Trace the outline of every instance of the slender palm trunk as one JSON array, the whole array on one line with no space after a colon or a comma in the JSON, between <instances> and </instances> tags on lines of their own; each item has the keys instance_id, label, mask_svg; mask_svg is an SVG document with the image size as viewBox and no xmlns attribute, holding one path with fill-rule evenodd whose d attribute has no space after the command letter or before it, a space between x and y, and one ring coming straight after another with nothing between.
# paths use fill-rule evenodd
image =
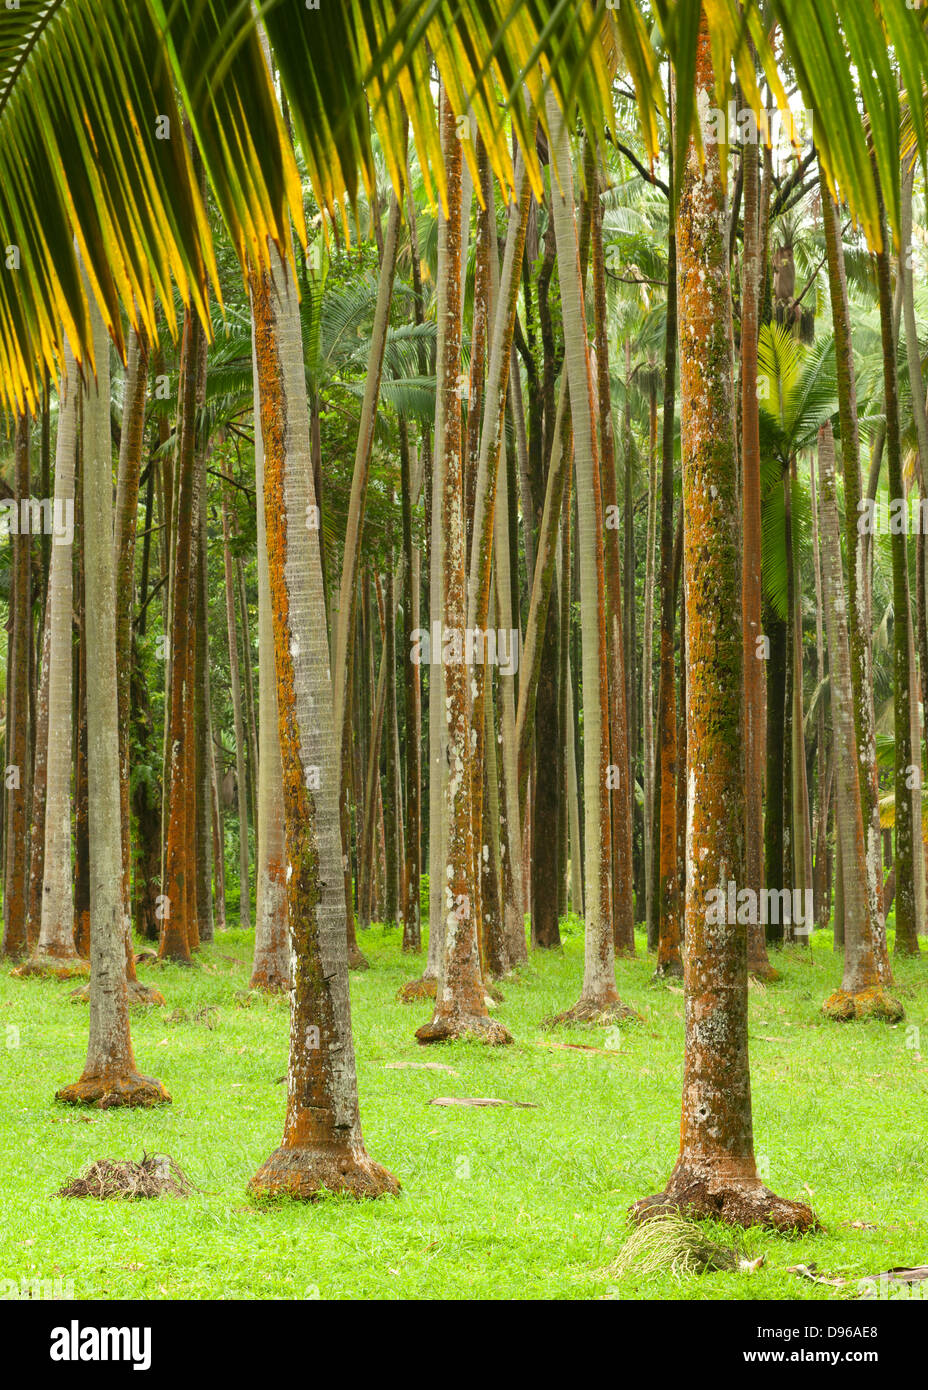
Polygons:
<instances>
[{"instance_id":1,"label":"slender palm trunk","mask_svg":"<svg viewBox=\"0 0 928 1390\"><path fill-rule=\"evenodd\" d=\"M463 659L444 662L446 749L448 768L448 838L441 878L444 912L444 944L433 1019L415 1032L421 1044L469 1035L492 1044L512 1041L509 1032L487 1014L479 951L472 811L472 754L468 668ZM462 280L462 152L450 103L444 97L440 120L446 169L448 212L439 227L438 313L441 326L437 392L436 455L441 457L440 533L441 537L441 615L443 633L462 635L467 624L467 587L461 453L461 413L456 391L460 369Z\"/></svg>"},{"instance_id":2,"label":"slender palm trunk","mask_svg":"<svg viewBox=\"0 0 928 1390\"><path fill-rule=\"evenodd\" d=\"M349 1002L344 880L339 810L341 729L334 719L319 533L306 526L316 504L297 290L291 267L270 248L271 268L252 275L251 293L264 459L264 508L273 629L286 842L288 920L293 965L287 1107L283 1141L248 1184L255 1195L312 1199L324 1188L360 1197L397 1192L397 1180L366 1154L361 1133Z\"/></svg>"},{"instance_id":3,"label":"slender palm trunk","mask_svg":"<svg viewBox=\"0 0 928 1390\"><path fill-rule=\"evenodd\" d=\"M615 987L614 938L611 897L611 836L609 790L609 724L602 494L600 488L599 451L594 422L596 407L585 314L579 238L573 198L573 181L565 117L559 112L553 93L548 95L548 113L560 187L552 190L552 209L557 246L565 344L565 374L569 389L574 436L577 483L577 549L579 554L584 728L585 896L585 952L583 984L579 1003L561 1018L565 1021L589 1017L603 1022L636 1016L619 998Z\"/></svg>"},{"instance_id":4,"label":"slender palm trunk","mask_svg":"<svg viewBox=\"0 0 928 1390\"><path fill-rule=\"evenodd\" d=\"M824 1013L838 1019L873 1016L895 1020L902 1017L902 1007L884 991L871 925L861 788L855 770L858 765L852 682L848 614L842 570L835 486L834 444L830 424L819 433L819 509L832 696L837 822L838 872L841 897L840 906L845 952L843 984L824 1004ZM840 910L836 901L836 921Z\"/></svg>"},{"instance_id":5,"label":"slender palm trunk","mask_svg":"<svg viewBox=\"0 0 928 1390\"><path fill-rule=\"evenodd\" d=\"M29 652L31 645L31 583L30 560L31 538L27 528L18 524L12 540L11 628L8 646L8 678L5 762L5 863L3 903L3 932L2 955L18 959L27 949L27 904L29 824L27 767L29 730ZM28 416L19 416L15 424L13 498L18 520L23 516L22 503L30 494L29 458L30 422Z\"/></svg>"},{"instance_id":6,"label":"slender palm trunk","mask_svg":"<svg viewBox=\"0 0 928 1390\"><path fill-rule=\"evenodd\" d=\"M779 1198L761 1184L754 1159L747 1030L747 944L745 928L712 907L731 881L741 884L744 870L743 701L743 637L741 623L741 523L736 460L727 210L717 145L705 143L703 164L691 140L677 210L678 291L681 367L687 688L687 836L684 1079L680 1155L665 1191L635 1205L638 1220L674 1207L695 1215L803 1231L815 1223L808 1207ZM695 72L697 110L705 121L715 84L706 16L701 17Z\"/></svg>"},{"instance_id":7,"label":"slender palm trunk","mask_svg":"<svg viewBox=\"0 0 928 1390\"><path fill-rule=\"evenodd\" d=\"M234 720L239 828L239 869L240 925L245 928L251 927L249 872L250 867L245 737L233 573L233 562L230 547L230 522L227 496L223 490L222 503L222 516L226 617L229 646L230 678Z\"/></svg>"},{"instance_id":8,"label":"slender palm trunk","mask_svg":"<svg viewBox=\"0 0 928 1390\"><path fill-rule=\"evenodd\" d=\"M130 922L123 881L116 647L116 610L110 419L109 341L97 306L88 290L96 378L85 386L82 477L84 517L94 519L84 530L87 669L94 681L87 701L88 797L90 862L90 1015L87 1060L80 1080L58 1091L57 1098L66 1102L92 1104L99 1108L153 1106L171 1100L161 1082L137 1073L130 1034L126 969Z\"/></svg>"}]
</instances>

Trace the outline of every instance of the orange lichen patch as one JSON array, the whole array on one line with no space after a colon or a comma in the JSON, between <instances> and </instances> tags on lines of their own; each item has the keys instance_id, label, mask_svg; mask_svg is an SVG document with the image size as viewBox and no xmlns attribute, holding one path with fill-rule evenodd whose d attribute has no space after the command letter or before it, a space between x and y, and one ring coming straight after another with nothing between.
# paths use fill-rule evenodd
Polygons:
<instances>
[{"instance_id":1,"label":"orange lichen patch","mask_svg":"<svg viewBox=\"0 0 928 1390\"><path fill-rule=\"evenodd\" d=\"M436 1012L436 1016L428 1023L419 1028L415 1034L417 1041L421 1044L458 1040L478 1041L490 1045L505 1045L513 1042L512 1036L505 1026L486 1015L449 1012Z\"/></svg>"},{"instance_id":2,"label":"orange lichen patch","mask_svg":"<svg viewBox=\"0 0 928 1390\"><path fill-rule=\"evenodd\" d=\"M318 1200L329 1194L345 1195L361 1199L399 1194L401 1184L389 1171L364 1153L326 1147L308 1148L281 1147L269 1157L248 1184L248 1192L255 1199L261 1201L284 1199L311 1201Z\"/></svg>"},{"instance_id":3,"label":"orange lichen patch","mask_svg":"<svg viewBox=\"0 0 928 1390\"><path fill-rule=\"evenodd\" d=\"M899 1022L906 1016L903 1006L887 992L883 986L879 985L856 992L841 990L835 991L823 1004L822 1012L829 1018L836 1021L847 1021L870 1018L890 1022Z\"/></svg>"},{"instance_id":4,"label":"orange lichen patch","mask_svg":"<svg viewBox=\"0 0 928 1390\"><path fill-rule=\"evenodd\" d=\"M744 1227L757 1226L772 1228L782 1233L804 1234L822 1230L821 1226L811 1209L806 1204L782 1198L768 1189L757 1178L733 1179L690 1168L677 1168L665 1192L640 1200L628 1210L636 1224L677 1213L693 1219L710 1219Z\"/></svg>"},{"instance_id":5,"label":"orange lichen patch","mask_svg":"<svg viewBox=\"0 0 928 1390\"><path fill-rule=\"evenodd\" d=\"M100 1109L117 1108L148 1108L171 1102L171 1097L160 1081L134 1072L130 1072L117 1076L84 1076L77 1082L56 1091L56 1099L65 1103L87 1105Z\"/></svg>"},{"instance_id":6,"label":"orange lichen patch","mask_svg":"<svg viewBox=\"0 0 928 1390\"><path fill-rule=\"evenodd\" d=\"M437 980L421 978L406 983L397 991L395 997L399 1002L410 1003L425 999L435 999L437 989Z\"/></svg>"}]
</instances>

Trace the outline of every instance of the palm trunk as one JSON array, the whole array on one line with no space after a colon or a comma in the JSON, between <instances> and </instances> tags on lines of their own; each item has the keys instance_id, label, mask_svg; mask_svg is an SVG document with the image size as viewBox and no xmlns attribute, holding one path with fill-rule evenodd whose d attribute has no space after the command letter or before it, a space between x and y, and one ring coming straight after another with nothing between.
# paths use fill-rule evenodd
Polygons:
<instances>
[{"instance_id":1,"label":"palm trunk","mask_svg":"<svg viewBox=\"0 0 928 1390\"><path fill-rule=\"evenodd\" d=\"M96 380L86 386L83 425L83 515L93 521L84 528L86 659L94 683L87 702L88 792L90 857L90 1012L87 1060L80 1080L58 1091L56 1099L108 1108L116 1106L147 1107L171 1100L161 1082L137 1073L129 1027L127 968L130 922L123 884L118 701L116 658L116 610L110 419L109 341L98 309L88 289Z\"/></svg>"},{"instance_id":2,"label":"palm trunk","mask_svg":"<svg viewBox=\"0 0 928 1390\"><path fill-rule=\"evenodd\" d=\"M871 925L861 788L854 769L858 766L847 608L841 564L839 529L835 489L834 445L830 424L819 433L819 506L832 695L837 823L838 868L840 904L836 901L836 927L840 911L845 951L843 986L826 1000L823 1012L835 1019L873 1016L896 1020L902 1017L902 1007L885 992Z\"/></svg>"},{"instance_id":3,"label":"palm trunk","mask_svg":"<svg viewBox=\"0 0 928 1390\"><path fill-rule=\"evenodd\" d=\"M17 959L27 950L27 905L29 821L27 801L28 781L26 774L29 732L29 651L31 644L31 585L30 562L31 538L27 527L22 526L22 501L30 496L29 460L30 422L28 416L19 416L15 424L13 497L18 523L12 539L11 626L8 649L8 687L6 721L5 778L6 805L5 838L6 868L4 876L2 956Z\"/></svg>"},{"instance_id":4,"label":"palm trunk","mask_svg":"<svg viewBox=\"0 0 928 1390\"><path fill-rule=\"evenodd\" d=\"M433 1019L415 1032L422 1044L468 1035L492 1044L512 1041L508 1031L487 1015L479 954L471 784L472 756L468 669L463 660L443 662L447 740L449 833L440 880L444 891L444 943ZM467 588L461 454L461 414L456 392L461 356L462 248L462 153L451 105L444 97L440 116L446 169L448 215L439 225L439 354L437 391L436 456L440 457L441 615L443 633L463 633L467 623Z\"/></svg>"},{"instance_id":5,"label":"palm trunk","mask_svg":"<svg viewBox=\"0 0 928 1390\"><path fill-rule=\"evenodd\" d=\"M594 425L595 397L587 334L579 240L573 197L573 180L565 120L552 93L546 98L560 188L552 190L552 211L557 245L565 344L565 374L569 389L574 436L577 489L577 547L580 563L580 584L584 733L583 739L585 806L584 872L586 895L584 980L579 1002L560 1019L567 1021L585 1018L605 1022L636 1016L619 998L615 987L614 942L611 896L611 836L609 790L609 723L602 496L600 488L599 451Z\"/></svg>"},{"instance_id":6,"label":"palm trunk","mask_svg":"<svg viewBox=\"0 0 928 1390\"><path fill-rule=\"evenodd\" d=\"M678 304L681 364L688 765L684 1080L680 1156L665 1191L638 1203L633 1211L640 1220L669 1209L686 1209L686 1214L801 1231L815 1225L809 1208L780 1198L761 1185L754 1158L747 1032L747 931L712 907L731 881L741 883L744 869L743 701L743 637L741 623L741 514L736 461L727 211L717 145L704 141L704 163L690 143L677 210ZM701 16L695 75L697 111L704 122L713 99L714 79L707 21Z\"/></svg>"},{"instance_id":7,"label":"palm trunk","mask_svg":"<svg viewBox=\"0 0 928 1390\"><path fill-rule=\"evenodd\" d=\"M254 1195L313 1199L322 1188L364 1197L397 1192L397 1179L367 1156L361 1132L350 1014L344 884L339 808L342 729L334 717L319 535L305 526L316 502L297 290L292 271L270 247L271 267L252 276L251 293L264 459L264 504L273 631L286 840L288 918L293 967L287 1109L282 1143L248 1184Z\"/></svg>"},{"instance_id":8,"label":"palm trunk","mask_svg":"<svg viewBox=\"0 0 928 1390\"><path fill-rule=\"evenodd\" d=\"M239 828L239 892L240 904L239 917L240 925L246 929L251 926L249 874L248 804L245 753L245 736L242 703L242 688L239 665L239 652L233 576L233 562L230 549L230 527L227 495L223 489L222 502L222 516L226 617L229 646L230 680L234 720Z\"/></svg>"}]
</instances>

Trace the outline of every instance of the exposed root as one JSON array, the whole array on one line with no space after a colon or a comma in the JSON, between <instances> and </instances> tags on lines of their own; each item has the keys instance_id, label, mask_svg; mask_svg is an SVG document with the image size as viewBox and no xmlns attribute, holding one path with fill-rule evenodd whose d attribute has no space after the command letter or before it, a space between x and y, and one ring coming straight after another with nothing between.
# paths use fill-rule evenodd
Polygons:
<instances>
[{"instance_id":1,"label":"exposed root","mask_svg":"<svg viewBox=\"0 0 928 1390\"><path fill-rule=\"evenodd\" d=\"M692 1219L720 1220L733 1225L769 1227L783 1233L803 1234L822 1229L808 1205L779 1197L755 1178L716 1177L691 1169L677 1168L664 1192L640 1200L629 1209L631 1217L639 1223L676 1214Z\"/></svg>"},{"instance_id":2,"label":"exposed root","mask_svg":"<svg viewBox=\"0 0 928 1390\"><path fill-rule=\"evenodd\" d=\"M32 953L29 959L12 971L11 975L18 978L35 977L50 977L63 980L89 976L90 962L76 955L66 956L58 956L44 951Z\"/></svg>"},{"instance_id":3,"label":"exposed root","mask_svg":"<svg viewBox=\"0 0 928 1390\"><path fill-rule=\"evenodd\" d=\"M580 1024L586 1024L606 1026L622 1022L641 1022L641 1016L631 1007L619 1000L604 1002L581 998L572 1008L543 1020L541 1026L547 1028Z\"/></svg>"},{"instance_id":4,"label":"exposed root","mask_svg":"<svg viewBox=\"0 0 928 1390\"><path fill-rule=\"evenodd\" d=\"M53 1195L64 1197L88 1197L100 1200L113 1199L131 1200L167 1196L186 1198L195 1187L171 1156L155 1154L147 1155L144 1151L140 1163L129 1160L113 1161L105 1159L94 1161L81 1176L71 1179Z\"/></svg>"},{"instance_id":5,"label":"exposed root","mask_svg":"<svg viewBox=\"0 0 928 1390\"><path fill-rule=\"evenodd\" d=\"M511 1033L499 1021L484 1015L438 1011L430 1022L416 1030L415 1037L420 1044L425 1044L456 1040L476 1041L490 1045L502 1045L514 1042Z\"/></svg>"},{"instance_id":6,"label":"exposed root","mask_svg":"<svg viewBox=\"0 0 928 1390\"><path fill-rule=\"evenodd\" d=\"M902 1020L905 1015L904 1007L880 985L854 993L841 990L836 991L825 1001L822 1012L829 1018L836 1021L847 1021L870 1018L894 1023Z\"/></svg>"},{"instance_id":7,"label":"exposed root","mask_svg":"<svg viewBox=\"0 0 928 1390\"><path fill-rule=\"evenodd\" d=\"M360 1199L399 1194L401 1184L386 1168L373 1160L362 1150L327 1148L296 1148L280 1147L268 1158L248 1184L248 1191L253 1198L263 1201L284 1198L307 1201L317 1200L329 1193L346 1195Z\"/></svg>"},{"instance_id":8,"label":"exposed root","mask_svg":"<svg viewBox=\"0 0 928 1390\"><path fill-rule=\"evenodd\" d=\"M399 1002L408 1003L416 1002L425 999L435 999L437 990L437 980L421 978L406 983L398 990L395 997Z\"/></svg>"},{"instance_id":9,"label":"exposed root","mask_svg":"<svg viewBox=\"0 0 928 1390\"><path fill-rule=\"evenodd\" d=\"M162 1083L156 1079L136 1073L128 1073L116 1077L84 1076L77 1082L56 1091L56 1099L66 1103L89 1105L99 1109L118 1108L147 1108L171 1102L171 1098Z\"/></svg>"}]
</instances>

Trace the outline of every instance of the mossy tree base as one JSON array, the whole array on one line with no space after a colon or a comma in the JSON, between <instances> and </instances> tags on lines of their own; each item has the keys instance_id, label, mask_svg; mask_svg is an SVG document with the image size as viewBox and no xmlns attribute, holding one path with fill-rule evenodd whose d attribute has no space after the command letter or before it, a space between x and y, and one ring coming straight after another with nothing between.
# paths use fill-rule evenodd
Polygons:
<instances>
[{"instance_id":1,"label":"mossy tree base","mask_svg":"<svg viewBox=\"0 0 928 1390\"><path fill-rule=\"evenodd\" d=\"M348 1195L362 1200L399 1194L401 1184L385 1167L371 1159L364 1152L358 1153L349 1149L280 1147L272 1154L248 1183L248 1193L257 1200L264 1201L286 1198L304 1201L315 1201L328 1194Z\"/></svg>"},{"instance_id":2,"label":"mossy tree base","mask_svg":"<svg viewBox=\"0 0 928 1390\"><path fill-rule=\"evenodd\" d=\"M98 1109L121 1108L149 1108L171 1102L171 1097L159 1080L133 1072L117 1076L84 1076L77 1082L56 1091L56 1099L65 1103L91 1106Z\"/></svg>"},{"instance_id":3,"label":"mossy tree base","mask_svg":"<svg viewBox=\"0 0 928 1390\"><path fill-rule=\"evenodd\" d=\"M433 979L420 978L408 982L399 988L395 996L398 1002L411 1003L426 999L435 999L437 990L437 980Z\"/></svg>"},{"instance_id":4,"label":"mossy tree base","mask_svg":"<svg viewBox=\"0 0 928 1390\"><path fill-rule=\"evenodd\" d=\"M348 958L348 966L349 970L365 971L369 969L370 965L367 959L356 944L349 943Z\"/></svg>"},{"instance_id":5,"label":"mossy tree base","mask_svg":"<svg viewBox=\"0 0 928 1390\"><path fill-rule=\"evenodd\" d=\"M905 1015L904 1007L881 986L876 986L862 991L852 992L841 990L836 991L825 1001L822 1011L829 1018L835 1021L848 1021L871 1018L892 1023L901 1021Z\"/></svg>"},{"instance_id":6,"label":"mossy tree base","mask_svg":"<svg viewBox=\"0 0 928 1390\"><path fill-rule=\"evenodd\" d=\"M128 1003L130 1007L160 1007L166 1005L165 997L156 987L145 984L137 980L127 981L127 991ZM71 992L70 998L73 1003L90 1003L90 985L87 984Z\"/></svg>"},{"instance_id":7,"label":"mossy tree base","mask_svg":"<svg viewBox=\"0 0 928 1390\"><path fill-rule=\"evenodd\" d=\"M475 1041L490 1045L505 1045L513 1042L512 1035L504 1025L489 1016L456 1012L438 1012L432 1020L418 1029L415 1034L417 1041L424 1045L432 1043L459 1040Z\"/></svg>"},{"instance_id":8,"label":"mossy tree base","mask_svg":"<svg viewBox=\"0 0 928 1390\"><path fill-rule=\"evenodd\" d=\"M552 1028L577 1024L607 1026L623 1022L641 1022L641 1017L636 1010L617 999L612 1001L600 1001L582 998L573 1006L567 1010L543 1020L542 1027Z\"/></svg>"},{"instance_id":9,"label":"mossy tree base","mask_svg":"<svg viewBox=\"0 0 928 1390\"><path fill-rule=\"evenodd\" d=\"M684 967L681 959L673 959L666 962L657 964L654 974L654 980L671 979L684 979Z\"/></svg>"},{"instance_id":10,"label":"mossy tree base","mask_svg":"<svg viewBox=\"0 0 928 1390\"><path fill-rule=\"evenodd\" d=\"M76 955L65 957L43 952L33 954L27 961L12 971L11 975L18 978L37 977L51 977L63 980L90 976L90 962Z\"/></svg>"},{"instance_id":11,"label":"mossy tree base","mask_svg":"<svg viewBox=\"0 0 928 1390\"><path fill-rule=\"evenodd\" d=\"M264 970L253 973L248 986L249 990L256 990L268 994L280 994L288 992L290 988L290 980L274 972Z\"/></svg>"},{"instance_id":12,"label":"mossy tree base","mask_svg":"<svg viewBox=\"0 0 928 1390\"><path fill-rule=\"evenodd\" d=\"M822 1229L817 1218L806 1204L782 1198L768 1189L757 1179L711 1176L694 1169L684 1168L676 1169L664 1192L641 1199L630 1208L630 1214L636 1224L675 1212L692 1219L717 1220L744 1227L760 1226L774 1229L782 1233L805 1234Z\"/></svg>"},{"instance_id":13,"label":"mossy tree base","mask_svg":"<svg viewBox=\"0 0 928 1390\"><path fill-rule=\"evenodd\" d=\"M766 983L770 983L781 979L780 973L773 966L767 963L749 967L749 977Z\"/></svg>"}]
</instances>

